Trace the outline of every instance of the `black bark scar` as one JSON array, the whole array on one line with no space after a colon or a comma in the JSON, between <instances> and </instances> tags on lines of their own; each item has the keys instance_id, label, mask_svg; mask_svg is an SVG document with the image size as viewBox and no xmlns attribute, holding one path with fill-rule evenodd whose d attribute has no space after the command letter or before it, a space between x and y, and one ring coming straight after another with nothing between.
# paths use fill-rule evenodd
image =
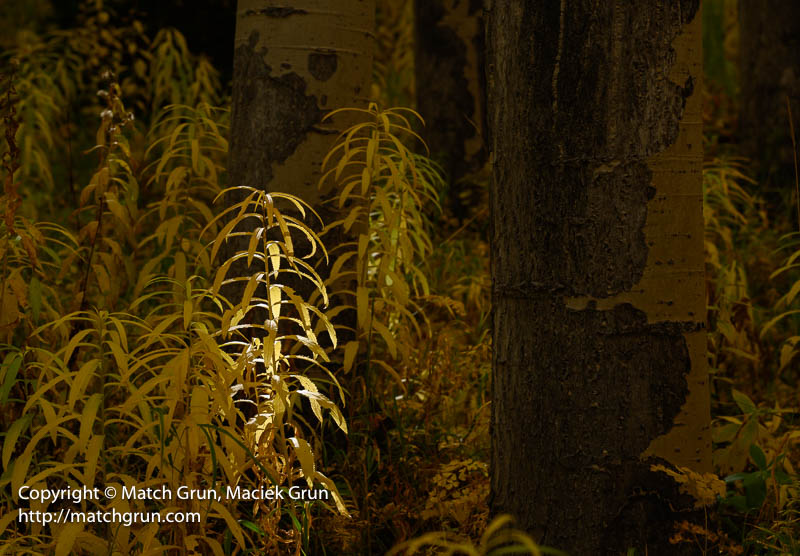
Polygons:
<instances>
[{"instance_id":1,"label":"black bark scar","mask_svg":"<svg viewBox=\"0 0 800 556\"><path fill-rule=\"evenodd\" d=\"M308 14L306 10L287 7L268 7L266 8L245 10L245 16L262 15L274 18L284 18L298 14Z\"/></svg>"}]
</instances>

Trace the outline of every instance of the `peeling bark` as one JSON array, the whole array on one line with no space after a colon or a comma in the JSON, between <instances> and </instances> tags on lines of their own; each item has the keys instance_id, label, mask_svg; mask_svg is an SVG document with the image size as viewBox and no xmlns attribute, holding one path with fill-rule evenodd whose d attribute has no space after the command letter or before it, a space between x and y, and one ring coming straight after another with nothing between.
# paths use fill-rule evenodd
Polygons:
<instances>
[{"instance_id":1,"label":"peeling bark","mask_svg":"<svg viewBox=\"0 0 800 556\"><path fill-rule=\"evenodd\" d=\"M491 510L495 513L510 513L542 543L576 554L620 555L631 547L651 555L682 554L682 547L669 544L674 520L696 518L693 499L681 494L673 480L649 469L657 461L710 471L709 407L705 361L702 202L702 131L699 88L701 58L699 0L650 3L563 0L559 3L492 2L487 13L487 65L491 146L494 156L492 210L493 390Z\"/></svg>"}]
</instances>

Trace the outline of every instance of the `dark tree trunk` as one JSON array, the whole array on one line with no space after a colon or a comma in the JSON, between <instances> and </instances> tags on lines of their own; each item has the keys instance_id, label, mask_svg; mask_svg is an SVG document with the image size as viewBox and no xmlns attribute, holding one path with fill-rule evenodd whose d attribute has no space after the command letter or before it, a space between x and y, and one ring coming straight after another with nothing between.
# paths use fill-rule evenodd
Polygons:
<instances>
[{"instance_id":1,"label":"dark tree trunk","mask_svg":"<svg viewBox=\"0 0 800 556\"><path fill-rule=\"evenodd\" d=\"M417 109L426 121L424 136L434 159L441 163L452 187L450 199L457 214L463 217L465 210L459 197L458 181L465 175L478 171L486 162L486 151L482 135L485 126L484 29L481 0L415 0L416 47L415 60Z\"/></svg>"},{"instance_id":2,"label":"dark tree trunk","mask_svg":"<svg viewBox=\"0 0 800 556\"><path fill-rule=\"evenodd\" d=\"M490 143L494 157L492 203L493 398L491 508L494 513L509 513L541 542L577 555L620 555L632 547L649 556L695 553L696 547L669 545L674 520L696 517L695 503L666 474L650 469L655 462L710 471L709 404L705 362L703 234L701 206L702 133L699 86L701 60L699 0L632 2L597 0L550 2L515 2L492 0L487 12L487 61Z\"/></svg>"},{"instance_id":3,"label":"dark tree trunk","mask_svg":"<svg viewBox=\"0 0 800 556\"><path fill-rule=\"evenodd\" d=\"M781 192L785 195L770 195L772 204L789 200L794 185L794 166L787 105L787 96L791 101L795 127L798 128L800 109L800 12L800 3L781 0L739 0L740 39L741 103L739 134L743 154L756 162L769 190Z\"/></svg>"}]
</instances>

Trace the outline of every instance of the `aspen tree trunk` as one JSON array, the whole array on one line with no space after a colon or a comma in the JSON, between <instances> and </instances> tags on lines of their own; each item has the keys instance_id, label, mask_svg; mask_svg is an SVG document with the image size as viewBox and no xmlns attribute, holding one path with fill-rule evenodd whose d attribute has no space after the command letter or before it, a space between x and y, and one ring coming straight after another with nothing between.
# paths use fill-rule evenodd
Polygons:
<instances>
[{"instance_id":1,"label":"aspen tree trunk","mask_svg":"<svg viewBox=\"0 0 800 556\"><path fill-rule=\"evenodd\" d=\"M374 15L374 0L300 0L278 4L273 0L239 0L236 26L229 172L231 185L246 185L291 193L314 205L319 203L320 196L317 190L321 162L346 122L341 118L322 124L322 118L329 110L355 106L366 107L371 74Z\"/></svg>"},{"instance_id":2,"label":"aspen tree trunk","mask_svg":"<svg viewBox=\"0 0 800 556\"><path fill-rule=\"evenodd\" d=\"M492 212L493 388L491 508L494 513L509 513L541 542L576 555L620 555L632 547L649 556L695 553L694 545L669 545L674 520L697 517L693 502L668 475L650 469L657 462L710 472L709 396L707 388L702 207L701 38L698 0L643 2L580 0L553 2L490 1L487 14L488 115L494 160Z\"/></svg>"},{"instance_id":3,"label":"aspen tree trunk","mask_svg":"<svg viewBox=\"0 0 800 556\"><path fill-rule=\"evenodd\" d=\"M353 116L344 114L322 122L326 112L345 107L367 107L373 57L375 0L296 0L292 2L277 2L273 0L238 0L236 26L228 182L230 186L242 185L293 194L311 205L328 225L335 216L323 202L332 192L318 190L322 161L341 131L354 123ZM342 236L323 238L329 251L346 240ZM246 242L230 242L226 256L246 248ZM318 262L317 270L324 280L328 269ZM297 242L298 255L307 253L301 241ZM239 265L231 270L242 275L246 270ZM319 227L308 215L308 223L318 231Z\"/></svg>"},{"instance_id":4,"label":"aspen tree trunk","mask_svg":"<svg viewBox=\"0 0 800 556\"><path fill-rule=\"evenodd\" d=\"M741 95L739 134L742 152L760 165L762 176L766 178L767 185L790 193L794 188L794 167L787 106L787 95L791 101L797 136L800 111L800 31L800 3L782 0L739 0Z\"/></svg>"},{"instance_id":5,"label":"aspen tree trunk","mask_svg":"<svg viewBox=\"0 0 800 556\"><path fill-rule=\"evenodd\" d=\"M456 195L452 197L457 213L464 213L458 199L457 181L466 174L479 170L486 161L483 133L485 118L484 26L481 0L415 0L416 47L415 61L417 108L427 123L423 133L433 158L442 164Z\"/></svg>"}]
</instances>

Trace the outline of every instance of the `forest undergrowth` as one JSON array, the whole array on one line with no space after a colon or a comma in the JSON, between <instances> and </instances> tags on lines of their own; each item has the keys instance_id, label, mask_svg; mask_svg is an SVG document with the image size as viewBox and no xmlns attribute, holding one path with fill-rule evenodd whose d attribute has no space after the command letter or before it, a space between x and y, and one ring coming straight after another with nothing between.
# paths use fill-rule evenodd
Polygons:
<instances>
[{"instance_id":1,"label":"forest undergrowth","mask_svg":"<svg viewBox=\"0 0 800 556\"><path fill-rule=\"evenodd\" d=\"M362 113L364 122L331 151L325 179L336 182L341 221L321 223L303 202L292 196L226 188L228 95L207 59L191 54L181 33L168 28L149 34L138 20L121 18L94 1L84 4L80 27L44 33L19 32L13 49L4 53L0 109L4 123L0 311L0 407L3 415L1 553L103 554L108 553L310 554L379 553L426 530L442 529L476 539L476 549L486 554L510 540L538 550L525 536L489 522L486 508L489 370L487 248L481 236L486 214L452 224L437 206L445 185L415 132L414 111L380 109L376 103ZM214 496L198 500L107 499L29 500L29 511L58 513L71 502L81 511L188 512L200 516L192 523L24 523L20 487L74 489L111 484L123 487L218 490L225 484L249 489L271 484L285 492L299 484L332 492L330 501L222 502ZM378 57L375 92L385 103L407 95L408 58ZM309 261L320 252L332 262L332 274L323 280ZM336 317L349 308L357 312L355 330L337 330ZM325 246L325 240L338 226L354 237L353 243ZM442 533L417 540L419 546L454 543L457 538ZM243 247L221 259L227 240L244 237ZM486 178L475 180L476 195L486 197ZM394 30L384 28L378 42L395 40ZM354 259L357 276L342 276ZM334 351L342 332L351 339Z\"/></svg>"},{"instance_id":2,"label":"forest undergrowth","mask_svg":"<svg viewBox=\"0 0 800 556\"><path fill-rule=\"evenodd\" d=\"M386 2L379 13L372 105L361 111L362 123L342 136L325 161L323 185L339 192L331 201L342 218L324 223L298 198L226 184L228 92L205 57L193 55L176 29L147 30L140 21L116 16L99 2L84 3L80 27L44 33L18 32L14 48L3 53L0 112L3 122L0 246L0 457L0 554L166 554L262 554L505 553L510 542L531 554L554 553L507 526L507 517L490 520L488 510L491 349L488 223L489 168L468 177L452 191L418 138L419 118L409 107L413 98L413 49L394 46L413 43L409 2ZM693 543L705 554L800 554L800 400L800 237L797 184L784 184L784 206L768 207L748 165L729 144L736 120L731 88L708 82L704 117L707 159L703 177L708 315L708 353L712 392L715 477L683 475L711 501L707 527L677 524L673 541ZM167 500L87 499L73 504L83 511L197 512L197 523L83 524L24 524L19 521L21 485L74 489L88 484L215 490L227 486L326 487L331 500L222 503L219 499ZM30 510L58 512L70 504L30 500ZM447 198L457 193L471 213L454 217ZM330 262L331 276L321 277L312 263L321 253ZM353 239L345 244L325 244L340 231ZM226 240L244 238L225 261ZM355 318L338 324L348 310Z\"/></svg>"}]
</instances>

